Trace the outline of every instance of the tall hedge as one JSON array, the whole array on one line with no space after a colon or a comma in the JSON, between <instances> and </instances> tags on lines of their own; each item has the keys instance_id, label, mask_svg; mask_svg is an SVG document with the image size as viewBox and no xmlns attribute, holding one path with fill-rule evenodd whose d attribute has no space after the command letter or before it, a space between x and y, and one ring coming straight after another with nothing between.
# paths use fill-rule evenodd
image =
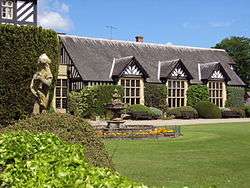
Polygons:
<instances>
[{"instance_id":1,"label":"tall hedge","mask_svg":"<svg viewBox=\"0 0 250 188\"><path fill-rule=\"evenodd\" d=\"M244 101L245 89L242 87L227 87L227 98L226 105L224 106L229 107L242 107L244 105Z\"/></svg>"},{"instance_id":2,"label":"tall hedge","mask_svg":"<svg viewBox=\"0 0 250 188\"><path fill-rule=\"evenodd\" d=\"M33 75L36 71L38 58L41 54L46 53L52 61L51 68L54 78L51 90L52 91L56 80L59 61L59 40L55 31L42 29L41 27L25 26L0 25L0 124L4 125L28 115L32 112L33 104L35 99L30 90L30 85Z\"/></svg>"},{"instance_id":3,"label":"tall hedge","mask_svg":"<svg viewBox=\"0 0 250 188\"><path fill-rule=\"evenodd\" d=\"M189 87L187 91L187 105L190 106L195 107L198 102L203 101L209 101L209 96L208 87L205 85L193 85L189 86Z\"/></svg>"},{"instance_id":4,"label":"tall hedge","mask_svg":"<svg viewBox=\"0 0 250 188\"><path fill-rule=\"evenodd\" d=\"M117 89L122 99L123 93L123 88L122 86L114 85L101 85L99 86L95 86L87 87L82 90L78 92L71 92L69 95L69 100L68 111L72 114L85 118L88 118L96 116L100 116L104 117L107 111L105 107L107 104L112 102L112 96L114 92L115 89Z\"/></svg>"},{"instance_id":5,"label":"tall hedge","mask_svg":"<svg viewBox=\"0 0 250 188\"><path fill-rule=\"evenodd\" d=\"M162 84L159 84L145 83L144 95L145 99L145 105L148 106L162 109L166 106L167 94L168 93L166 85Z\"/></svg>"}]
</instances>

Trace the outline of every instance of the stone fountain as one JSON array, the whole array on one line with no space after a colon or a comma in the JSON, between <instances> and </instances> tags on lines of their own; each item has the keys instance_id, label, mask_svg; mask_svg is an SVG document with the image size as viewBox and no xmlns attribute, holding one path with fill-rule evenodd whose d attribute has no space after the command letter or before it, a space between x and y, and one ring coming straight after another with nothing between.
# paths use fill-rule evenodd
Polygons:
<instances>
[{"instance_id":1,"label":"stone fountain","mask_svg":"<svg viewBox=\"0 0 250 188\"><path fill-rule=\"evenodd\" d=\"M112 112L112 116L111 120L107 121L107 128L110 129L120 128L122 124L126 123L125 122L121 116L122 112L121 111L126 108L125 107L124 103L122 103L121 99L121 95L119 95L119 93L117 89L116 90L115 88L114 93L112 96L112 103L107 105L106 108Z\"/></svg>"}]
</instances>

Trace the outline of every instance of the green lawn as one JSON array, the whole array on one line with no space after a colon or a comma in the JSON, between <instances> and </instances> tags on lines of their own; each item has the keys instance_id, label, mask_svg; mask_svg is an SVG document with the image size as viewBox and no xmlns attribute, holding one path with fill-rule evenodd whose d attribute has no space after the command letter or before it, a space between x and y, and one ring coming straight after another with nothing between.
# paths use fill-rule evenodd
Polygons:
<instances>
[{"instance_id":1,"label":"green lawn","mask_svg":"<svg viewBox=\"0 0 250 188\"><path fill-rule=\"evenodd\" d=\"M147 185L161 187L161 186L170 187L205 187L246 188L250 188L250 123L237 123L232 124L203 125L189 126L182 126L183 137L172 139L160 139L128 141L121 140L105 141L107 147L112 157L117 169L120 173L133 179L144 183Z\"/></svg>"}]
</instances>

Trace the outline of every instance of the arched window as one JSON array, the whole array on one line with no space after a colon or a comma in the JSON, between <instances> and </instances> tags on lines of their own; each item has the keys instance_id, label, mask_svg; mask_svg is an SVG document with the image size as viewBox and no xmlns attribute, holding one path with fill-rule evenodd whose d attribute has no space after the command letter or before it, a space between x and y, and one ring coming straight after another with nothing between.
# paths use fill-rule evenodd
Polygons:
<instances>
[{"instance_id":1,"label":"arched window","mask_svg":"<svg viewBox=\"0 0 250 188\"><path fill-rule=\"evenodd\" d=\"M13 19L13 8L14 4L13 1L11 1L3 0L2 3L2 9L1 11L3 20L4 19Z\"/></svg>"}]
</instances>

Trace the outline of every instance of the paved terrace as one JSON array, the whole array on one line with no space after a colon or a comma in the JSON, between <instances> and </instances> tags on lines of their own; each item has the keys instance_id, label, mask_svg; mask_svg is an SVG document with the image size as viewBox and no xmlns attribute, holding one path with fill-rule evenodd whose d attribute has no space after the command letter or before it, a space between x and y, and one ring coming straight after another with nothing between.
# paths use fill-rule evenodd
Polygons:
<instances>
[{"instance_id":1,"label":"paved terrace","mask_svg":"<svg viewBox=\"0 0 250 188\"><path fill-rule=\"evenodd\" d=\"M127 120L125 123L125 125L151 125L158 126L175 125L187 125L204 124L208 124L227 123L234 123L245 122L249 122L249 126L250 124L250 118L241 118L233 119L235 118L232 118L228 119L198 119L184 120L180 119L166 120L141 120L137 121ZM106 122L106 121L90 121L90 123L94 126L99 126L108 124Z\"/></svg>"}]
</instances>

